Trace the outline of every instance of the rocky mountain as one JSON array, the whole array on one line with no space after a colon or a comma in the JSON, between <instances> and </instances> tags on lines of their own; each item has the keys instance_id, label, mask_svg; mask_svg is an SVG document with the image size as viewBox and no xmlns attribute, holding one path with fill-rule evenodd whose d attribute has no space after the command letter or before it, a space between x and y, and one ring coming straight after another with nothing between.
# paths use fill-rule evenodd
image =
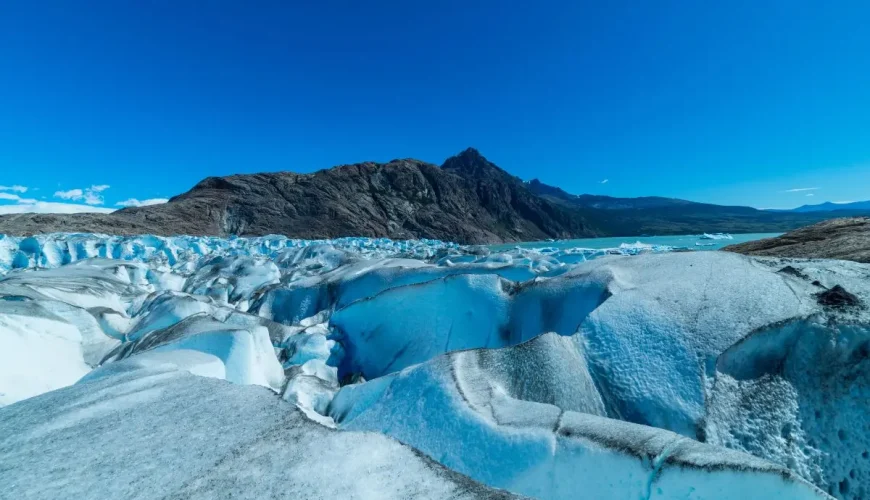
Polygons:
<instances>
[{"instance_id":1,"label":"rocky mountain","mask_svg":"<svg viewBox=\"0 0 870 500\"><path fill-rule=\"evenodd\" d=\"M787 257L794 258L822 258L851 260L859 262L870 263L870 217L860 217L856 218L841 218L826 221L793 231L778 237L754 241L728 246L723 250L750 255Z\"/></svg>"},{"instance_id":2,"label":"rocky mountain","mask_svg":"<svg viewBox=\"0 0 870 500\"><path fill-rule=\"evenodd\" d=\"M395 239L430 238L472 243L588 237L600 234L578 212L558 206L532 194L519 179L498 168L473 149L468 149L446 161L442 167L412 159L394 160L387 163L364 163L341 166L308 174L285 172L207 178L185 193L162 205L124 209L111 214L42 215L30 214L0 217L0 233L23 234L60 231L120 234L262 235L281 234L310 239L349 236L390 237Z\"/></svg>"},{"instance_id":3,"label":"rocky mountain","mask_svg":"<svg viewBox=\"0 0 870 500\"><path fill-rule=\"evenodd\" d=\"M747 207L728 207L660 197L622 198L587 195L577 196L535 180L526 183L490 162L475 149L470 148L446 160L442 167L414 159L393 160L387 163L370 162L340 166L307 174L281 172L210 177L165 204L124 209L108 214L23 214L0 216L0 234L21 235L54 232L86 232L116 234L247 236L281 234L297 238L316 239L350 236L385 237L396 239L440 239L463 243L491 243L591 237L669 234L696 234L704 232L783 232L837 216L868 212L819 212L801 213L762 211Z\"/></svg>"}]
</instances>

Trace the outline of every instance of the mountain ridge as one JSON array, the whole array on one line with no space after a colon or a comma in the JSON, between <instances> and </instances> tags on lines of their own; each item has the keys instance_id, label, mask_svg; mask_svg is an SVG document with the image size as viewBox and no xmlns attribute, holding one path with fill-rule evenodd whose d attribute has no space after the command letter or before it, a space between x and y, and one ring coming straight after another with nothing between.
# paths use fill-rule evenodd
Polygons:
<instances>
[{"instance_id":1,"label":"mountain ridge","mask_svg":"<svg viewBox=\"0 0 870 500\"><path fill-rule=\"evenodd\" d=\"M792 212L803 212L826 211L857 210L870 210L870 201L858 201L856 202L841 203L829 202L825 202L820 204L810 205L803 205L794 209L791 209Z\"/></svg>"},{"instance_id":2,"label":"mountain ridge","mask_svg":"<svg viewBox=\"0 0 870 500\"><path fill-rule=\"evenodd\" d=\"M109 214L21 214L0 216L0 234L23 235L52 232L83 232L117 234L252 236L280 234L296 238L318 239L348 236L388 237L394 239L426 238L476 244L608 236L632 236L656 234L696 234L704 232L783 232L832 217L827 212L793 213L762 211L747 207L727 207L662 197L620 198L591 195L570 195L563 190L534 180L526 182L497 166L471 147L447 159L441 166L414 159L397 159L386 163L368 162L338 166L303 174L288 171L208 177L164 204L125 208Z\"/></svg>"},{"instance_id":3,"label":"mountain ridge","mask_svg":"<svg viewBox=\"0 0 870 500\"><path fill-rule=\"evenodd\" d=\"M188 191L172 198L166 204L125 209L109 214L31 214L0 217L0 233L19 234L50 232L99 232L127 234L151 233L161 235L182 234L219 236L281 234L299 238L314 239L348 236L390 237L396 239L429 238L472 243L482 243L557 238L591 237L601 235L577 213L552 204L528 192L520 180L494 165L472 148L446 160L443 167L412 159L396 160L386 163L369 162L340 166L305 174L289 172L241 174L203 179Z\"/></svg>"}]
</instances>

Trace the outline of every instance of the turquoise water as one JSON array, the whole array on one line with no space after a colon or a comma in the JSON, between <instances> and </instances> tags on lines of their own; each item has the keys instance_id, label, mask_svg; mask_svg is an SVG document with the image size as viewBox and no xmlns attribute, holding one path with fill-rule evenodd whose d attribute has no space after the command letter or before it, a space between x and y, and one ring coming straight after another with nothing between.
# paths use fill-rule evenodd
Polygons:
<instances>
[{"instance_id":1,"label":"turquoise water","mask_svg":"<svg viewBox=\"0 0 870 500\"><path fill-rule=\"evenodd\" d=\"M574 248L604 249L611 248L617 248L622 244L634 244L638 242L649 245L668 246L698 250L717 250L728 245L778 236L783 233L750 233L748 234L733 234L731 239L713 240L701 239L701 235L685 235L640 237L642 236L624 237L593 238L569 240L543 241L491 245L490 248L497 251L518 247L527 248L539 248L544 247L561 249Z\"/></svg>"}]
</instances>

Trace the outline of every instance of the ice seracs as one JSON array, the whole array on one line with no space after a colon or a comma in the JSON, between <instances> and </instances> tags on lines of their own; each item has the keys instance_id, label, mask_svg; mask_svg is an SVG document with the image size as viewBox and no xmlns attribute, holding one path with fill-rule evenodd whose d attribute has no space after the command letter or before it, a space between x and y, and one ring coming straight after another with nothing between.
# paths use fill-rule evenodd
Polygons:
<instances>
[{"instance_id":1,"label":"ice seracs","mask_svg":"<svg viewBox=\"0 0 870 500\"><path fill-rule=\"evenodd\" d=\"M536 498L569 499L585 494L590 498L711 498L726 499L783 497L797 499L825 498L824 494L787 469L751 456L703 444L668 431L605 418L605 406L586 368L580 345L571 339L548 334L518 346L496 350L477 350L456 352L363 384L343 388L330 405L330 413L343 429L377 431L395 437L452 468L482 482Z\"/></svg>"},{"instance_id":2,"label":"ice seracs","mask_svg":"<svg viewBox=\"0 0 870 500\"><path fill-rule=\"evenodd\" d=\"M140 487L141 496L321 496L466 498L518 494L541 498L772 498L867 498L870 469L870 428L865 424L870 394L870 266L842 261L758 259L717 252L677 252L639 245L601 251L576 248L490 250L431 241L404 242L359 238L312 242L282 238L107 237L95 234L0 238L0 406L0 465L0 484L14 484L16 497L125 495ZM67 469L58 465L85 448L111 450ZM174 451L191 463L170 472L160 466ZM113 425L136 430L132 442ZM144 487L166 473L166 486ZM111 479L89 471L104 469L111 462ZM80 478L83 490L61 490ZM202 450L208 440L217 439L214 452Z\"/></svg>"}]
</instances>

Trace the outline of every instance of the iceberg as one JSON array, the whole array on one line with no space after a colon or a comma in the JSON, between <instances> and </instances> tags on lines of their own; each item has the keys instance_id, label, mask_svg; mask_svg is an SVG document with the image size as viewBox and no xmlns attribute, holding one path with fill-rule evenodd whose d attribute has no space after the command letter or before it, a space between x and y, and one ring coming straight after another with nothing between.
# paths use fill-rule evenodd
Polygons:
<instances>
[{"instance_id":1,"label":"iceberg","mask_svg":"<svg viewBox=\"0 0 870 500\"><path fill-rule=\"evenodd\" d=\"M708 233L704 233L698 238L704 240L732 240L733 236L729 234L725 233L714 233L710 234Z\"/></svg>"}]
</instances>

